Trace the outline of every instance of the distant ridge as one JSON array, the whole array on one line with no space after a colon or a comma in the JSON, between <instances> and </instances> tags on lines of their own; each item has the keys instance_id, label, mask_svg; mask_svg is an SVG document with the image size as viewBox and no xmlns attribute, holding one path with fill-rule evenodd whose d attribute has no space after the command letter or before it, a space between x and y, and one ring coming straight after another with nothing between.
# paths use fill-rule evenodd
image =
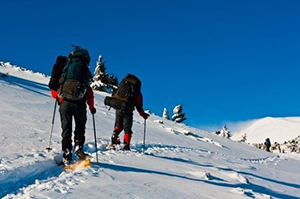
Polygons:
<instances>
[{"instance_id":1,"label":"distant ridge","mask_svg":"<svg viewBox=\"0 0 300 199\"><path fill-rule=\"evenodd\" d=\"M286 141L294 139L300 135L300 117L264 117L266 118L259 119L255 121L246 128L235 134L234 134L233 138L234 140L238 140L241 136L246 134L247 138L247 143L263 143L266 138L270 138L272 142L275 142L282 143Z\"/></svg>"}]
</instances>

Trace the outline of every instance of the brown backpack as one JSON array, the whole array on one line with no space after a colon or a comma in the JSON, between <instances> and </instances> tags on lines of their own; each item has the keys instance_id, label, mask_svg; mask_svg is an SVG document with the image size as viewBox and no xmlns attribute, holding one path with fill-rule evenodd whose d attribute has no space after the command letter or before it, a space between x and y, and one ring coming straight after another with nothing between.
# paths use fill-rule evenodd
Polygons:
<instances>
[{"instance_id":1,"label":"brown backpack","mask_svg":"<svg viewBox=\"0 0 300 199\"><path fill-rule=\"evenodd\" d=\"M106 105L113 107L114 109L121 110L127 112L133 111L134 109L134 98L135 94L141 92L141 81L135 76L131 74L127 74L123 79L120 84L118 88L112 95L112 97L106 97L104 103Z\"/></svg>"}]
</instances>

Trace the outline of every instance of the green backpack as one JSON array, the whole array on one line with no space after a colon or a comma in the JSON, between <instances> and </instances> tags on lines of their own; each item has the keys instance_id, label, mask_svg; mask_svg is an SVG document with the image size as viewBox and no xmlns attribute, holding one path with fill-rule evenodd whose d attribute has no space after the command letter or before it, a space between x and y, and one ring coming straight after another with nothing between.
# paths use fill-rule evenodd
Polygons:
<instances>
[{"instance_id":1,"label":"green backpack","mask_svg":"<svg viewBox=\"0 0 300 199\"><path fill-rule=\"evenodd\" d=\"M59 82L60 83L60 87L58 91L58 96L66 100L68 100L75 101L80 100L85 96L87 89L89 86L89 82L92 77L91 73L89 69L90 56L87 50L79 47L75 47L75 49L70 53Z\"/></svg>"}]
</instances>

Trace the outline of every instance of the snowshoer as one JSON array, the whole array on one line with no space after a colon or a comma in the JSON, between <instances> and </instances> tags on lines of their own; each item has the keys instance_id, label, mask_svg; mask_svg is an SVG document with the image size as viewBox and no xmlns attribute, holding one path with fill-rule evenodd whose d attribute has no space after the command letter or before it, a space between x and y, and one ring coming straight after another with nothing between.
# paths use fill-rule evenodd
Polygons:
<instances>
[{"instance_id":1,"label":"snowshoer","mask_svg":"<svg viewBox=\"0 0 300 199\"><path fill-rule=\"evenodd\" d=\"M121 82L118 88L112 96L113 97L106 97L104 103L116 109L115 118L115 126L112 134L111 135L111 145L114 149L116 145L120 143L119 135L123 129L124 131L124 150L130 150L130 143L132 135L133 115L133 111L135 107L140 115L146 120L149 116L149 114L145 113L143 107L143 100L141 90L141 82L135 75L127 74Z\"/></svg>"},{"instance_id":2,"label":"snowshoer","mask_svg":"<svg viewBox=\"0 0 300 199\"><path fill-rule=\"evenodd\" d=\"M58 100L60 105L59 111L61 120L62 136L63 163L67 165L71 163L72 157L72 119L74 116L75 123L74 140L75 144L74 151L79 159L86 159L88 155L83 151L83 146L85 142L85 127L87 119L86 103L87 103L92 114L96 114L96 110L94 106L94 95L92 90L89 85L89 81L91 77L91 74L89 70L89 66L90 58L87 50L78 47L74 47L76 48L71 52L65 65L60 79L60 87L56 90L51 90L52 97Z\"/></svg>"},{"instance_id":3,"label":"snowshoer","mask_svg":"<svg viewBox=\"0 0 300 199\"><path fill-rule=\"evenodd\" d=\"M270 152L271 143L269 138L266 138L265 143L264 141L264 146L266 150L266 151Z\"/></svg>"}]
</instances>

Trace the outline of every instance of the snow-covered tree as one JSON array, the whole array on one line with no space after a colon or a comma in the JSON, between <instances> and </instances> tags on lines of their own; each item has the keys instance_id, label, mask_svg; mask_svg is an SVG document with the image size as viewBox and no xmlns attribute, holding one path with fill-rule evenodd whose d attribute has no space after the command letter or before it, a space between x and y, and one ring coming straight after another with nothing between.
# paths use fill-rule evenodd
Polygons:
<instances>
[{"instance_id":1,"label":"snow-covered tree","mask_svg":"<svg viewBox=\"0 0 300 199\"><path fill-rule=\"evenodd\" d=\"M106 63L102 62L102 55L100 54L98 58L97 66L96 67L94 73L95 74L94 79L96 81L98 81L102 79L106 76L107 76L105 64Z\"/></svg>"},{"instance_id":2,"label":"snow-covered tree","mask_svg":"<svg viewBox=\"0 0 300 199\"><path fill-rule=\"evenodd\" d=\"M231 136L230 131L228 131L228 127L227 129L226 125L224 125L221 130L219 136L227 138L230 138Z\"/></svg>"},{"instance_id":3,"label":"snow-covered tree","mask_svg":"<svg viewBox=\"0 0 300 199\"><path fill-rule=\"evenodd\" d=\"M163 118L168 119L169 121L169 118L168 111L165 107L163 113Z\"/></svg>"},{"instance_id":4,"label":"snow-covered tree","mask_svg":"<svg viewBox=\"0 0 300 199\"><path fill-rule=\"evenodd\" d=\"M247 141L247 137L246 132L245 135L244 133L238 141L241 142L246 142Z\"/></svg>"},{"instance_id":5,"label":"snow-covered tree","mask_svg":"<svg viewBox=\"0 0 300 199\"><path fill-rule=\"evenodd\" d=\"M178 123L180 123L184 121L185 119L186 121L185 113L182 113L182 105L177 105L173 110L174 115L172 116L172 120Z\"/></svg>"},{"instance_id":6,"label":"snow-covered tree","mask_svg":"<svg viewBox=\"0 0 300 199\"><path fill-rule=\"evenodd\" d=\"M91 84L91 88L94 90L103 91L111 93L112 92L116 89L118 85L118 81L117 77L114 76L114 74L107 75L109 74L106 71L105 63L103 62L102 61L102 56L100 53L98 60L97 65L94 72L95 75L93 79L95 81Z\"/></svg>"}]
</instances>

